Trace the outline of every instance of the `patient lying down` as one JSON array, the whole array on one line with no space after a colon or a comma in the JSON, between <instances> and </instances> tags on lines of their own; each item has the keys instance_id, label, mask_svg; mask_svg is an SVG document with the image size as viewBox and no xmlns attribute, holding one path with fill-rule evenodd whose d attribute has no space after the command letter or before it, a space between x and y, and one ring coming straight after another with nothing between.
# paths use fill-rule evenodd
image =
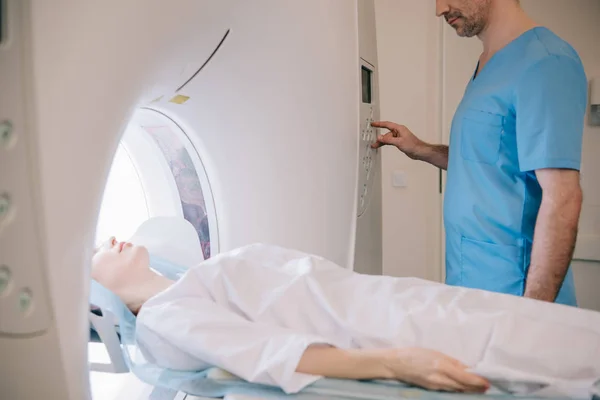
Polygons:
<instances>
[{"instance_id":1,"label":"patient lying down","mask_svg":"<svg viewBox=\"0 0 600 400\"><path fill-rule=\"evenodd\" d=\"M550 385L589 381L600 378L600 315L593 312L511 296L449 286L417 279L359 275L320 257L274 246L254 245L219 255L193 268L175 283L150 270L148 251L144 248L110 240L94 255L92 277L119 296L137 316L137 341L153 361L162 367L180 370L201 370L211 367L218 367L248 381L281 387L286 392L293 394L322 377L357 379L392 379L434 390L469 392L485 392L491 379L533 380Z\"/></svg>"}]
</instances>

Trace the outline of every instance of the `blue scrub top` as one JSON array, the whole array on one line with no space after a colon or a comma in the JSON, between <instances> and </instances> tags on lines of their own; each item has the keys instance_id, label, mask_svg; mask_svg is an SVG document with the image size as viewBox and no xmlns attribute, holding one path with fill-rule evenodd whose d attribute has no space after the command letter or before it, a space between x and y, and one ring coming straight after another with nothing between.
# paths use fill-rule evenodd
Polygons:
<instances>
[{"instance_id":1,"label":"blue scrub top","mask_svg":"<svg viewBox=\"0 0 600 400\"><path fill-rule=\"evenodd\" d=\"M498 52L469 83L453 120L450 137L448 173L444 204L444 220L446 232L446 284L456 285L523 296L530 260L536 220L542 197L542 192L534 170L546 168L580 169L582 140L587 100L587 79L580 59L575 50L547 28L537 27L526 32ZM572 273L570 268L556 302L573 306L577 305Z\"/></svg>"}]
</instances>

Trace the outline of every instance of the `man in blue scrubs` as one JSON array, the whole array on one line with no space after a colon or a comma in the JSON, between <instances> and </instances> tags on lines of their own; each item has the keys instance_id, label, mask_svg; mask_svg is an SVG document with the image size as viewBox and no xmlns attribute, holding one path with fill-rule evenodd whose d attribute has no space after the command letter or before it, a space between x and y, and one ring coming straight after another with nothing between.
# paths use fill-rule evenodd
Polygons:
<instances>
[{"instance_id":1,"label":"man in blue scrubs","mask_svg":"<svg viewBox=\"0 0 600 400\"><path fill-rule=\"evenodd\" d=\"M390 130L372 146L393 145L413 159L424 161L448 171L444 210L446 237L446 283L527 297L576 306L576 298L570 265L575 245L582 200L579 177L584 119L587 102L587 78L576 50L550 30L533 22L522 9L518 0L437 0L437 12L463 37L478 36L483 44L483 51L452 122L449 146L426 144L404 126L389 122L374 122L373 126Z\"/></svg>"}]
</instances>

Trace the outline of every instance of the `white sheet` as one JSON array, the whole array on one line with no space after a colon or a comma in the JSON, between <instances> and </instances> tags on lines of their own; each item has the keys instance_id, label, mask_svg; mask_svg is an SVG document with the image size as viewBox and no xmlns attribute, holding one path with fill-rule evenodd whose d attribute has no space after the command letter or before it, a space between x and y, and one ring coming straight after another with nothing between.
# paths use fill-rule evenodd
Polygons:
<instances>
[{"instance_id":1,"label":"white sheet","mask_svg":"<svg viewBox=\"0 0 600 400\"><path fill-rule=\"evenodd\" d=\"M549 385L538 391L530 384L521 386L521 391L548 397L565 394L578 398L589 398L590 385L600 377L600 313L506 295L448 286L418 279L366 276L353 273L319 257L273 246L257 244L219 255L190 270L178 283L146 303L138 316L138 339L141 346L159 366L177 369L203 369L209 366L219 367L248 381L281 387L287 394L296 392L320 378L296 373L295 368L305 348L314 343L325 343L344 348L378 348L418 346L439 350L462 361L481 374L494 380L523 381Z\"/></svg>"}]
</instances>

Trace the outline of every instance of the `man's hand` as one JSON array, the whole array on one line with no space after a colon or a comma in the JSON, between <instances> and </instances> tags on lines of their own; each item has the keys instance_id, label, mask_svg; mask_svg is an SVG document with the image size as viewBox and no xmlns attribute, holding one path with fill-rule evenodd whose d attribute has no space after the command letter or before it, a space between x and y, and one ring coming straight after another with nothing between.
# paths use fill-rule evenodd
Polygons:
<instances>
[{"instance_id":1,"label":"man's hand","mask_svg":"<svg viewBox=\"0 0 600 400\"><path fill-rule=\"evenodd\" d=\"M552 302L556 299L572 259L576 241L579 218L582 204L582 191L580 185L579 172L574 170L545 169L535 171L542 190L542 200L536 223L531 260L524 296L531 298Z\"/></svg>"},{"instance_id":2,"label":"man's hand","mask_svg":"<svg viewBox=\"0 0 600 400\"><path fill-rule=\"evenodd\" d=\"M370 125L377 128L384 128L390 131L383 135L378 135L377 141L371 146L374 148L378 148L387 145L391 145L396 147L407 155L410 159L419 159L419 154L423 152L427 144L422 141L411 132L407 127L391 122L374 122Z\"/></svg>"},{"instance_id":3,"label":"man's hand","mask_svg":"<svg viewBox=\"0 0 600 400\"><path fill-rule=\"evenodd\" d=\"M412 133L407 127L391 122L374 122L370 125L377 128L384 128L390 131L382 135L378 135L377 141L372 146L372 148L379 148L386 145L390 145L394 146L404 153L410 158L414 160L425 161L439 168L447 169L448 161L448 147L441 145L432 145L424 142Z\"/></svg>"}]
</instances>

